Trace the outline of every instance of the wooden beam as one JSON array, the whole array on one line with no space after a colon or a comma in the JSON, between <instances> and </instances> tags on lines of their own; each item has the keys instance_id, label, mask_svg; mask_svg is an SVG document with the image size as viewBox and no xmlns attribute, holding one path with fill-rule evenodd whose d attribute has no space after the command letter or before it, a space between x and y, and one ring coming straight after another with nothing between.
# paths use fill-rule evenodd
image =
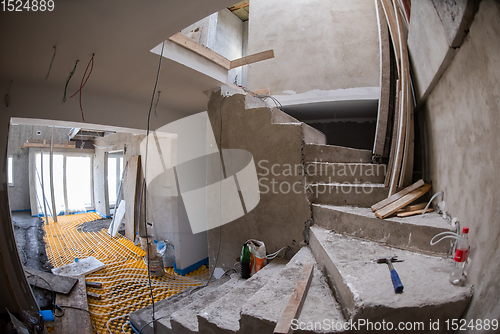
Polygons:
<instances>
[{"instance_id":1,"label":"wooden beam","mask_svg":"<svg viewBox=\"0 0 500 334\"><path fill-rule=\"evenodd\" d=\"M169 38L168 40L189 50L203 57L228 70L230 69L230 61L216 52L199 43L180 33L177 33Z\"/></svg>"},{"instance_id":2,"label":"wooden beam","mask_svg":"<svg viewBox=\"0 0 500 334\"><path fill-rule=\"evenodd\" d=\"M291 328L293 319L298 319L304 303L312 278L314 265L311 263L306 263L304 267L302 275L298 282L296 287L285 309L274 330L274 334L290 334L294 331Z\"/></svg>"},{"instance_id":3,"label":"wooden beam","mask_svg":"<svg viewBox=\"0 0 500 334\"><path fill-rule=\"evenodd\" d=\"M62 294L56 294L56 304L60 306L64 311L64 315L61 317L56 317L54 323L55 333L68 333L91 334L93 333L92 325L88 311L88 307L85 280L84 276L78 276L78 282L70 294L66 295Z\"/></svg>"},{"instance_id":4,"label":"wooden beam","mask_svg":"<svg viewBox=\"0 0 500 334\"><path fill-rule=\"evenodd\" d=\"M231 11L234 11L242 8L250 6L249 5L249 3L245 3L247 4L243 4L238 6L229 7L228 9Z\"/></svg>"},{"instance_id":5,"label":"wooden beam","mask_svg":"<svg viewBox=\"0 0 500 334\"><path fill-rule=\"evenodd\" d=\"M392 203L413 191L421 187L425 184L423 180L418 181L412 185L385 199L375 204L370 209L374 212Z\"/></svg>"},{"instance_id":6,"label":"wooden beam","mask_svg":"<svg viewBox=\"0 0 500 334\"><path fill-rule=\"evenodd\" d=\"M86 286L94 288L102 288L102 283L100 282L89 281L85 281L86 285Z\"/></svg>"},{"instance_id":7,"label":"wooden beam","mask_svg":"<svg viewBox=\"0 0 500 334\"><path fill-rule=\"evenodd\" d=\"M232 69L246 65L257 62L269 59L274 58L274 51L272 50L268 50L259 53L253 54L248 56L233 60L230 63L230 69Z\"/></svg>"},{"instance_id":8,"label":"wooden beam","mask_svg":"<svg viewBox=\"0 0 500 334\"><path fill-rule=\"evenodd\" d=\"M50 144L48 143L33 143L27 142L22 145L21 148L33 147L36 148L49 148L50 150ZM53 148L76 148L76 143L72 142L74 143L67 142L66 144L58 144L54 143L53 146Z\"/></svg>"},{"instance_id":9,"label":"wooden beam","mask_svg":"<svg viewBox=\"0 0 500 334\"><path fill-rule=\"evenodd\" d=\"M387 217L395 213L401 208L406 206L422 196L426 193L431 189L431 185L425 183L425 185L413 191L399 199L375 212L375 217L382 219Z\"/></svg>"}]
</instances>

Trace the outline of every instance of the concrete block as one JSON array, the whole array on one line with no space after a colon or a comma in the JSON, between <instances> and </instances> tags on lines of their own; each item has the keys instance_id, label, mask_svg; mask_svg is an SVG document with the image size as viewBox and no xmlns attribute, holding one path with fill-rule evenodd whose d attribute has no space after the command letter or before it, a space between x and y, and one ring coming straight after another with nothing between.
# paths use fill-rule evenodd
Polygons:
<instances>
[{"instance_id":1,"label":"concrete block","mask_svg":"<svg viewBox=\"0 0 500 334\"><path fill-rule=\"evenodd\" d=\"M305 162L320 162L343 163L372 163L372 153L370 150L366 150L356 149L331 145L326 145L310 144L305 146Z\"/></svg>"},{"instance_id":2,"label":"concrete block","mask_svg":"<svg viewBox=\"0 0 500 334\"><path fill-rule=\"evenodd\" d=\"M324 163L314 162L306 164L307 183L342 183L346 182L355 183L384 183L387 165L381 164L351 163Z\"/></svg>"},{"instance_id":3,"label":"concrete block","mask_svg":"<svg viewBox=\"0 0 500 334\"><path fill-rule=\"evenodd\" d=\"M384 186L384 184L361 183L357 184L347 183L332 183L330 184L311 184L307 187L312 193L313 199L313 203L318 204L340 205L357 206L366 208L388 197L389 188Z\"/></svg>"},{"instance_id":4,"label":"concrete block","mask_svg":"<svg viewBox=\"0 0 500 334\"><path fill-rule=\"evenodd\" d=\"M245 333L272 333L279 319L283 313L295 288L302 271L303 265L307 263L317 263L309 247L303 247L280 272L278 276L273 277L266 285L250 298L241 311L240 332ZM311 322L321 322L325 319L337 322L345 322L339 303L335 299L331 290L325 278L317 266L315 265L312 281L305 300L303 308L297 321L306 323ZM307 331L314 333L331 332L329 331ZM297 330L293 333L303 333L303 331Z\"/></svg>"},{"instance_id":5,"label":"concrete block","mask_svg":"<svg viewBox=\"0 0 500 334\"><path fill-rule=\"evenodd\" d=\"M403 218L393 217L385 219L377 219L370 208L364 208L345 206L323 205L313 205L313 218L315 224L333 231L337 233L370 240L396 247L414 251L427 253L450 254L454 242L449 240L445 240L433 246L430 245L430 241L434 235L443 232L453 232L454 228L437 213L431 213Z\"/></svg>"},{"instance_id":6,"label":"concrete block","mask_svg":"<svg viewBox=\"0 0 500 334\"><path fill-rule=\"evenodd\" d=\"M327 273L331 284L347 318L355 319L368 319L373 322L380 321L392 322L396 324L406 321L421 321L426 328L420 332L430 332L429 322L438 320L442 323L447 319L459 319L469 303L472 296L472 286L457 287L449 283L448 278L452 265L453 259L425 255L408 251L392 248L372 242L346 237L316 226L311 226L310 246L320 267ZM395 294L387 264L377 264L374 260L378 257L396 255L404 261L393 264L404 286L404 292L400 294ZM445 326L440 326L441 332L446 332Z\"/></svg>"},{"instance_id":7,"label":"concrete block","mask_svg":"<svg viewBox=\"0 0 500 334\"><path fill-rule=\"evenodd\" d=\"M311 144L326 145L326 138L325 134L309 125L302 123L303 138L305 143L307 144Z\"/></svg>"},{"instance_id":8,"label":"concrete block","mask_svg":"<svg viewBox=\"0 0 500 334\"><path fill-rule=\"evenodd\" d=\"M198 314L199 332L204 333L222 334L223 333L237 333L239 329L240 312L243 306L250 297L258 291L274 276L278 275L280 271L285 265L286 261L280 259L276 259L269 264L256 274L222 297L205 308Z\"/></svg>"},{"instance_id":9,"label":"concrete block","mask_svg":"<svg viewBox=\"0 0 500 334\"><path fill-rule=\"evenodd\" d=\"M195 296L194 300L188 305L175 311L171 316L170 320L172 332L178 334L198 333L199 331L197 314L209 305L221 298L238 286L240 284L244 282L238 275L234 275L230 280L223 284L215 287L209 286Z\"/></svg>"}]
</instances>

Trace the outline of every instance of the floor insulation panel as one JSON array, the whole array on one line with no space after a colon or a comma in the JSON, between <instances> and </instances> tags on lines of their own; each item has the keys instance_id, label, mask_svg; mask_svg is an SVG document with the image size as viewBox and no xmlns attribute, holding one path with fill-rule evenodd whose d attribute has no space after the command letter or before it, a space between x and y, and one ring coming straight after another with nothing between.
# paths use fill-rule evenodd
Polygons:
<instances>
[{"instance_id":1,"label":"floor insulation panel","mask_svg":"<svg viewBox=\"0 0 500 334\"><path fill-rule=\"evenodd\" d=\"M151 295L145 258L146 253L139 247L135 246L133 242L119 234L112 239L105 229L93 232L87 231L79 225L102 218L96 213L85 213L57 217L57 224L49 216L49 223L44 225L46 250L49 260L54 267L58 267L75 262L75 258L82 259L92 256L106 264L105 268L86 276L87 281L102 282L102 288L95 288L87 287L87 291L102 295L101 300L88 298L88 305L91 318L99 333L134 333L128 322L128 314L151 304ZM181 276L174 273L173 268L167 268L164 277L152 277L151 283L155 302L161 300L192 286L199 285L208 278L208 270L205 266L185 276Z\"/></svg>"}]
</instances>

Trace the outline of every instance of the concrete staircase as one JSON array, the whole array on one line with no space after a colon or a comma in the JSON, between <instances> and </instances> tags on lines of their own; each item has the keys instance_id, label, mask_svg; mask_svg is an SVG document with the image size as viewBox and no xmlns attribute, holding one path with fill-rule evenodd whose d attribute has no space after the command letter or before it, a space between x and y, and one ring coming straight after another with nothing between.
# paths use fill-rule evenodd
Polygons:
<instances>
[{"instance_id":1,"label":"concrete staircase","mask_svg":"<svg viewBox=\"0 0 500 334\"><path fill-rule=\"evenodd\" d=\"M455 287L447 281L452 262L450 257L452 242L443 242L431 248L429 241L436 233L455 230L436 213L404 218L377 219L368 207L388 196L388 190L383 184L387 166L371 163L372 151L325 145L326 140L322 133L276 109L271 109L270 120L273 126L294 128L302 133L302 159L308 196L311 201L313 224L306 232L308 245L301 248L289 262L277 258L248 280L241 279L238 274L220 279L203 288L190 289L156 303L155 323L151 323L153 309L149 306L130 315L130 321L137 330L144 327L140 333L208 333L272 333L296 286L304 264L314 263L313 278L298 323L303 325L293 333L358 333L387 332L376 327L384 321L393 325L395 333L399 324L408 321L414 326L422 326L413 332L430 332L429 322L440 321L440 328L431 332L447 332L443 321L461 318L472 296L472 287ZM374 262L377 257L396 255L405 262L393 264L405 286L403 294L395 294L387 265ZM269 117L260 101L245 95L246 110L260 110L262 117ZM346 326L351 320L357 328Z\"/></svg>"}]
</instances>

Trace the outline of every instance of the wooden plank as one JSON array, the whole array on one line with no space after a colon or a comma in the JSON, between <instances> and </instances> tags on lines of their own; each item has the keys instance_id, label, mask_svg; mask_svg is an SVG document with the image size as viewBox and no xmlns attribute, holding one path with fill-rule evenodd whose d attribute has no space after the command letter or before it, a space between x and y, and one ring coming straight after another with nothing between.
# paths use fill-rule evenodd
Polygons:
<instances>
[{"instance_id":1,"label":"wooden plank","mask_svg":"<svg viewBox=\"0 0 500 334\"><path fill-rule=\"evenodd\" d=\"M292 320L298 318L302 309L312 278L314 265L311 263L306 263L304 267L302 275L285 309L274 330L274 334L285 334L294 332L291 330Z\"/></svg>"},{"instance_id":2,"label":"wooden plank","mask_svg":"<svg viewBox=\"0 0 500 334\"><path fill-rule=\"evenodd\" d=\"M379 0L377 0L376 3L377 17L379 34L380 74L380 85L381 89L378 107L376 131L373 149L373 155L376 157L383 157L386 143L387 127L389 115L391 92L391 72L390 37L388 31L388 24Z\"/></svg>"},{"instance_id":3,"label":"wooden plank","mask_svg":"<svg viewBox=\"0 0 500 334\"><path fill-rule=\"evenodd\" d=\"M261 88L263 89L258 89L253 91L252 93L256 95L270 95L270 88Z\"/></svg>"},{"instance_id":4,"label":"wooden plank","mask_svg":"<svg viewBox=\"0 0 500 334\"><path fill-rule=\"evenodd\" d=\"M398 135L399 114L397 110L398 110L399 96L398 92L396 92L395 96L394 117L391 142L391 147L389 157L388 169L386 175L384 184L387 188L390 184L392 175L392 171L394 167L395 154L396 150L396 142ZM399 84L399 79L396 83L396 89Z\"/></svg>"},{"instance_id":5,"label":"wooden plank","mask_svg":"<svg viewBox=\"0 0 500 334\"><path fill-rule=\"evenodd\" d=\"M405 139L406 138L407 108L406 109L407 98L406 98L409 74L408 73L409 70L405 62L402 62L400 57L400 68L399 75L401 87L399 91L401 97L399 101L398 111L400 115L398 127L398 137L397 141L393 168L389 188L389 196L394 194L399 183L401 169L403 160ZM400 50L399 52L401 58L403 54L403 46L404 42L401 19L399 15L396 15L396 20L398 32ZM397 8L393 7L394 12L397 12Z\"/></svg>"},{"instance_id":6,"label":"wooden plank","mask_svg":"<svg viewBox=\"0 0 500 334\"><path fill-rule=\"evenodd\" d=\"M234 11L242 8L250 6L249 5L249 3L247 3L237 6L230 7L228 8L230 11Z\"/></svg>"},{"instance_id":7,"label":"wooden plank","mask_svg":"<svg viewBox=\"0 0 500 334\"><path fill-rule=\"evenodd\" d=\"M45 272L40 271L32 268L23 267L23 268L27 275L27 279L29 284L40 288L48 290L52 290L58 293L64 294L68 294L72 289L78 280L78 278L55 275L51 273Z\"/></svg>"},{"instance_id":8,"label":"wooden plank","mask_svg":"<svg viewBox=\"0 0 500 334\"><path fill-rule=\"evenodd\" d=\"M169 38L168 40L185 48L207 59L224 68L228 70L230 69L230 61L216 52L199 43L180 33L177 33Z\"/></svg>"},{"instance_id":9,"label":"wooden plank","mask_svg":"<svg viewBox=\"0 0 500 334\"><path fill-rule=\"evenodd\" d=\"M87 291L87 297L94 299L101 300L102 298L103 297L99 294L93 292Z\"/></svg>"},{"instance_id":10,"label":"wooden plank","mask_svg":"<svg viewBox=\"0 0 500 334\"><path fill-rule=\"evenodd\" d=\"M53 157L53 150L54 136L55 128L53 125L51 135L50 149L49 162L49 181L51 197L52 213L53 213L52 217L54 222L57 223L57 210L55 196L54 186Z\"/></svg>"},{"instance_id":11,"label":"wooden plank","mask_svg":"<svg viewBox=\"0 0 500 334\"><path fill-rule=\"evenodd\" d=\"M391 3L391 0L381 0L381 3L384 10L389 29L393 47L396 58L397 68L398 66L398 72L400 72L401 57L400 50L399 32L395 14L394 9Z\"/></svg>"},{"instance_id":12,"label":"wooden plank","mask_svg":"<svg viewBox=\"0 0 500 334\"><path fill-rule=\"evenodd\" d=\"M431 189L431 185L425 183L425 185L413 191L399 199L375 212L375 216L382 219L387 217L391 215L401 208L411 203L422 196L426 193Z\"/></svg>"},{"instance_id":13,"label":"wooden plank","mask_svg":"<svg viewBox=\"0 0 500 334\"><path fill-rule=\"evenodd\" d=\"M420 203L418 204L410 205L406 207L406 211L413 211L417 210L424 209L427 204L428 203Z\"/></svg>"},{"instance_id":14,"label":"wooden plank","mask_svg":"<svg viewBox=\"0 0 500 334\"><path fill-rule=\"evenodd\" d=\"M420 210L415 210L406 212L398 213L397 216L400 217L406 217L421 214L423 213L424 209L418 209ZM426 212L433 212L434 210L435 209L429 208L428 208Z\"/></svg>"},{"instance_id":15,"label":"wooden plank","mask_svg":"<svg viewBox=\"0 0 500 334\"><path fill-rule=\"evenodd\" d=\"M138 182L138 178L140 174L140 156L136 155L129 158L128 163L128 169L126 173L125 187L126 191L124 194L125 204L125 235L128 239L133 241L135 239L136 231L135 227L136 225L136 212L138 196L138 190L137 192Z\"/></svg>"},{"instance_id":16,"label":"wooden plank","mask_svg":"<svg viewBox=\"0 0 500 334\"><path fill-rule=\"evenodd\" d=\"M392 203L413 191L421 187L425 184L423 180L422 179L404 189L393 195L375 204L370 209L374 212Z\"/></svg>"},{"instance_id":17,"label":"wooden plank","mask_svg":"<svg viewBox=\"0 0 500 334\"><path fill-rule=\"evenodd\" d=\"M102 284L101 282L87 281L86 282L85 281L86 285L86 286L94 288L102 288Z\"/></svg>"},{"instance_id":18,"label":"wooden plank","mask_svg":"<svg viewBox=\"0 0 500 334\"><path fill-rule=\"evenodd\" d=\"M49 148L50 150L50 144L44 143L46 144L32 143L27 142L29 143L25 143L20 147L23 148L33 147L36 148ZM63 144L55 144L54 142L53 147L54 148L76 148L76 144L75 143Z\"/></svg>"},{"instance_id":19,"label":"wooden plank","mask_svg":"<svg viewBox=\"0 0 500 334\"><path fill-rule=\"evenodd\" d=\"M274 50L269 50L254 54L248 56L233 60L230 63L230 69L232 69L246 65L257 62L269 59L274 58Z\"/></svg>"},{"instance_id":20,"label":"wooden plank","mask_svg":"<svg viewBox=\"0 0 500 334\"><path fill-rule=\"evenodd\" d=\"M88 311L87 297L85 283L85 276L79 276L77 284L71 293L67 295L61 294L56 294L56 304L60 306L64 311L64 315L61 317L56 317L54 323L55 333L68 333L91 334L93 333L92 325ZM73 308L66 307L68 306Z\"/></svg>"}]
</instances>

